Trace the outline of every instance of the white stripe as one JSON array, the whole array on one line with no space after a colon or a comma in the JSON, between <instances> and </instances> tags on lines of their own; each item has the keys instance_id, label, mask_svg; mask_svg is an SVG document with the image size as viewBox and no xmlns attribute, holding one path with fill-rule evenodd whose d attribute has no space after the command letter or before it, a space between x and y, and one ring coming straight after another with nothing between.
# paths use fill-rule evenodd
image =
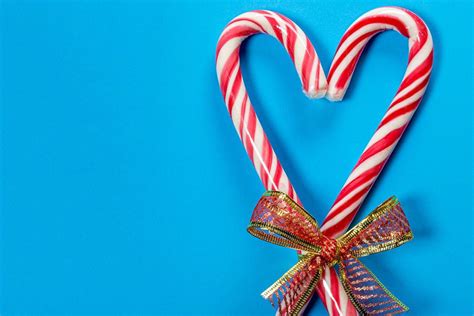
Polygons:
<instances>
[{"instance_id":1,"label":"white stripe","mask_svg":"<svg viewBox=\"0 0 474 316\"><path fill-rule=\"evenodd\" d=\"M333 63L340 58L341 55L354 41L368 33L377 30L383 30L387 28L388 28L387 24L381 23L372 23L359 28L355 31L342 42L335 55L333 59ZM351 29L352 25L347 29ZM355 21L357 22L361 19L359 19Z\"/></svg>"},{"instance_id":2,"label":"white stripe","mask_svg":"<svg viewBox=\"0 0 474 316\"><path fill-rule=\"evenodd\" d=\"M383 7L368 12L356 20L349 28L350 29L357 23L366 18L374 16L379 14L388 15L400 20L408 30L409 34L409 46L411 49L414 39L415 41L418 37L419 30L416 23L410 15L401 9L393 7ZM342 72L346 69L348 62L366 45L357 45L340 64L334 71L333 79L329 84L327 95L328 99L337 101L342 99L347 89L353 74L351 73L343 88L339 89L335 86L340 77ZM352 34L342 43L333 60L333 63L347 50L348 46L361 36L362 36L368 32L380 29L380 30L391 29L398 31L395 27L389 24L376 24L374 23L360 28ZM420 51L420 56L415 56L408 66L404 78L425 59L432 49L432 44L431 35L429 34L426 44ZM365 44L371 37L363 41Z\"/></svg>"},{"instance_id":3,"label":"white stripe","mask_svg":"<svg viewBox=\"0 0 474 316\"><path fill-rule=\"evenodd\" d=\"M288 50L287 46L286 48L287 31L288 33L287 27L287 23L276 14L275 12L271 11L267 11L272 18L277 22L276 28L279 29L281 34L282 34L282 38L281 42L284 47Z\"/></svg>"},{"instance_id":4,"label":"white stripe","mask_svg":"<svg viewBox=\"0 0 474 316\"><path fill-rule=\"evenodd\" d=\"M296 36L294 50L294 61L296 68L297 71L300 77L301 81L303 80L303 62L304 58L307 53L307 49L309 49L307 46L307 38L303 31L299 28L297 28L296 32ZM313 63L318 64L319 59L318 58L316 51L315 53L315 58L313 62Z\"/></svg>"},{"instance_id":5,"label":"white stripe","mask_svg":"<svg viewBox=\"0 0 474 316\"><path fill-rule=\"evenodd\" d=\"M232 93L232 88L236 78L238 71L240 67L240 64L239 61L232 71L229 77L228 83L227 87L223 87L226 89L225 92L225 103L228 104L229 104L229 99Z\"/></svg>"},{"instance_id":6,"label":"white stripe","mask_svg":"<svg viewBox=\"0 0 474 316\"><path fill-rule=\"evenodd\" d=\"M318 88L322 90L326 90L328 86L327 80L326 77L324 70L318 60L318 67L320 68L319 77L319 86Z\"/></svg>"},{"instance_id":7,"label":"white stripe","mask_svg":"<svg viewBox=\"0 0 474 316\"><path fill-rule=\"evenodd\" d=\"M364 150L364 152L375 143L384 138L391 132L394 130L399 128L405 125L410 120L413 115L415 110L411 110L413 111L408 112L393 119L381 127L376 131L372 137Z\"/></svg>"},{"instance_id":8,"label":"white stripe","mask_svg":"<svg viewBox=\"0 0 474 316\"><path fill-rule=\"evenodd\" d=\"M256 20L264 29L267 34L271 36L276 38L276 34L274 32L272 27L270 23L266 18L266 16L270 15L268 12L265 14L253 12L250 12L249 15L250 15L252 19Z\"/></svg>"},{"instance_id":9,"label":"white stripe","mask_svg":"<svg viewBox=\"0 0 474 316\"><path fill-rule=\"evenodd\" d=\"M411 60L407 68L404 78L408 76L408 75L425 61L433 50L433 46L432 41L431 34L428 34L428 36L427 40L420 50L418 52Z\"/></svg>"},{"instance_id":10,"label":"white stripe","mask_svg":"<svg viewBox=\"0 0 474 316\"><path fill-rule=\"evenodd\" d=\"M316 71L318 66L320 66L316 63L313 63L311 66L310 77L309 75L308 82L308 91L303 91L306 93L311 96L311 95L316 93L319 89L318 88L320 87L316 87ZM303 85L305 84L302 81Z\"/></svg>"},{"instance_id":11,"label":"white stripe","mask_svg":"<svg viewBox=\"0 0 474 316\"><path fill-rule=\"evenodd\" d=\"M383 120L390 115L396 111L402 108L419 100L424 94L426 87L427 86L425 86L417 92L410 97L406 99L392 107L388 109L382 120ZM415 112L416 108L412 110Z\"/></svg>"},{"instance_id":12,"label":"white stripe","mask_svg":"<svg viewBox=\"0 0 474 316\"><path fill-rule=\"evenodd\" d=\"M253 159L255 168L260 176L261 180L265 176L263 175L261 170L263 165L263 169L268 173L268 166L266 166L265 162L262 155L263 154L263 150L262 146L263 142L263 131L261 125L258 121L258 118L256 118L256 124L254 136L254 139L252 143L253 145Z\"/></svg>"},{"instance_id":13,"label":"white stripe","mask_svg":"<svg viewBox=\"0 0 474 316\"><path fill-rule=\"evenodd\" d=\"M240 122L243 118L242 113L243 104L245 95L245 89L242 81L241 85L240 89L239 89L233 105L231 116L232 120L237 131L238 132L239 132Z\"/></svg>"},{"instance_id":14,"label":"white stripe","mask_svg":"<svg viewBox=\"0 0 474 316\"><path fill-rule=\"evenodd\" d=\"M397 94L394 99L393 98L392 104L396 102L401 98L410 92L415 88L424 80L429 76L430 72L429 70L425 75L422 76L415 80L398 93Z\"/></svg>"},{"instance_id":15,"label":"white stripe","mask_svg":"<svg viewBox=\"0 0 474 316\"><path fill-rule=\"evenodd\" d=\"M330 213L334 212L337 209L348 200L358 193L364 189L368 186L369 186L373 183L373 179L370 179L370 180L360 185L354 189L331 208L329 212Z\"/></svg>"},{"instance_id":16,"label":"white stripe","mask_svg":"<svg viewBox=\"0 0 474 316\"><path fill-rule=\"evenodd\" d=\"M282 43L285 47L288 52L290 48L286 46L288 34L288 32L296 33L297 37L295 42L294 53L294 57L293 62L295 65L296 70L301 80L302 80L302 63L304 56L306 52L306 36L298 26L296 29L291 25L289 24L279 16L273 12L271 12L273 18L277 21L278 25L277 27L281 30L282 36Z\"/></svg>"},{"instance_id":17,"label":"white stripe","mask_svg":"<svg viewBox=\"0 0 474 316\"><path fill-rule=\"evenodd\" d=\"M366 171L370 169L384 161L390 154L393 150L395 144L396 146L396 141L395 143L383 150L370 157L367 159L356 168L351 174L344 185L345 186L346 185Z\"/></svg>"},{"instance_id":18,"label":"white stripe","mask_svg":"<svg viewBox=\"0 0 474 316\"><path fill-rule=\"evenodd\" d=\"M367 193L346 208L341 212L324 224L321 228L322 231L328 230L330 228L336 225L341 221L345 219L350 213L360 205L365 198L367 194ZM348 227L344 227L340 229L342 230L337 232L337 236L333 237L337 237L339 236L341 232L345 231Z\"/></svg>"},{"instance_id":19,"label":"white stripe","mask_svg":"<svg viewBox=\"0 0 474 316\"><path fill-rule=\"evenodd\" d=\"M219 84L221 77L221 73L230 56L240 45L243 39L247 38L245 37L237 37L230 40L225 44L222 47L216 60L216 68L218 76Z\"/></svg>"},{"instance_id":20,"label":"white stripe","mask_svg":"<svg viewBox=\"0 0 474 316\"><path fill-rule=\"evenodd\" d=\"M243 26L252 29L261 33L262 31L258 25L252 21L244 20L246 21L234 21L239 18L238 17L234 19L230 22L230 23L225 29L222 33L219 39L220 40L224 34L226 34L236 27L241 27Z\"/></svg>"},{"instance_id":21,"label":"white stripe","mask_svg":"<svg viewBox=\"0 0 474 316\"><path fill-rule=\"evenodd\" d=\"M251 104L248 97L247 97L245 110L243 118L243 126L242 135L242 140L244 147L248 154L248 149L246 143L246 138L249 137L248 126L248 120L250 109ZM236 125L236 128L240 127L238 126L240 125Z\"/></svg>"},{"instance_id":22,"label":"white stripe","mask_svg":"<svg viewBox=\"0 0 474 316\"><path fill-rule=\"evenodd\" d=\"M345 57L334 71L331 79L329 83L328 88L327 95L329 99L337 101L342 99L348 87L352 77L353 71L349 76L347 80L342 88L337 88L336 84L341 76L342 72L347 68L349 64L357 55L360 50L363 49L370 38L367 38L355 46Z\"/></svg>"},{"instance_id":23,"label":"white stripe","mask_svg":"<svg viewBox=\"0 0 474 316\"><path fill-rule=\"evenodd\" d=\"M281 191L287 194L289 194L289 180L282 166L282 174L279 181L276 185L279 191ZM296 200L293 196L291 197L295 200Z\"/></svg>"},{"instance_id":24,"label":"white stripe","mask_svg":"<svg viewBox=\"0 0 474 316\"><path fill-rule=\"evenodd\" d=\"M338 278L339 286L339 295L340 301L341 315L347 315L348 296Z\"/></svg>"},{"instance_id":25,"label":"white stripe","mask_svg":"<svg viewBox=\"0 0 474 316\"><path fill-rule=\"evenodd\" d=\"M279 163L277 159L276 155L272 147L271 150L272 161L270 169L271 180L273 187L270 189L275 190L277 190L278 189L274 181L275 177L276 168L278 163Z\"/></svg>"}]
</instances>

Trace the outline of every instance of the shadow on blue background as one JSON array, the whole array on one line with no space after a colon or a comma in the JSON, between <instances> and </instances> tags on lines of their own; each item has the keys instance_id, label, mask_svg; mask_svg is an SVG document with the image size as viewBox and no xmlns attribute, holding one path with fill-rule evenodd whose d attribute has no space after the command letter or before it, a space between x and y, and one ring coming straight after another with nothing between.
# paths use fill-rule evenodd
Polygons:
<instances>
[{"instance_id":1,"label":"shadow on blue background","mask_svg":"<svg viewBox=\"0 0 474 316\"><path fill-rule=\"evenodd\" d=\"M415 240L395 250L363 259L385 285L411 308L411 315L469 315L473 314L472 237L472 5L467 2L390 1L324 2L236 1L219 2L85 1L12 1L2 1L0 14L1 54L1 266L0 314L5 315L251 315L272 314L272 308L258 294L292 265L296 258L293 251L269 245L250 236L245 231L251 212L263 189L229 119L215 76L214 53L218 36L227 22L241 12L259 8L276 10L288 16L305 30L314 43L326 72L342 33L356 17L380 5L403 5L419 14L431 28L435 45L435 63L431 85L417 114L360 213L359 219L392 194L399 196L414 230ZM403 75L407 60L407 40L393 31L377 36L362 59L344 103L306 100L291 62L281 45L269 36L259 36L247 41L242 52L244 76L261 121L306 207L321 221L385 111ZM310 314L323 314L323 306L316 300Z\"/></svg>"}]
</instances>

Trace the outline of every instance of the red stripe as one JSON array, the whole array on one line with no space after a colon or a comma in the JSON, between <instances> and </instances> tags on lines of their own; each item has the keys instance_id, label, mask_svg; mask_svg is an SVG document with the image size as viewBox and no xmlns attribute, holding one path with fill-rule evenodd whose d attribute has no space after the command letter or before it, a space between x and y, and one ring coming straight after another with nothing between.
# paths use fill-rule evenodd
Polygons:
<instances>
[{"instance_id":1,"label":"red stripe","mask_svg":"<svg viewBox=\"0 0 474 316\"><path fill-rule=\"evenodd\" d=\"M370 24L379 23L392 25L397 31L406 37L409 37L409 33L404 23L396 18L382 14L373 16L367 17L359 21L349 28L343 36L337 50L339 50L341 46L353 33ZM375 34L384 30L384 29L374 30L356 38L357 44L351 43L352 48L348 47L340 57L331 67L328 77L328 81L330 81L336 68L352 49L356 45L362 40L375 35ZM351 75L360 56L359 52L355 58L354 58L343 72L345 76L341 76L336 84L336 88L343 88L346 84ZM415 49L420 49L415 44L410 51L410 55L409 60L410 60ZM420 41L421 47L426 41L425 36L420 36ZM422 26L418 29L422 30L427 28ZM364 47L360 50L363 51Z\"/></svg>"},{"instance_id":2,"label":"red stripe","mask_svg":"<svg viewBox=\"0 0 474 316\"><path fill-rule=\"evenodd\" d=\"M287 25L287 46L286 44L287 50L288 52L293 62L295 62L294 61L295 55L294 57L295 49L296 35L293 30L291 30Z\"/></svg>"},{"instance_id":3,"label":"red stripe","mask_svg":"<svg viewBox=\"0 0 474 316\"><path fill-rule=\"evenodd\" d=\"M402 102L406 100L414 95L426 87L429 81L429 76L428 76L415 86L407 93L402 96L403 97L398 97L396 96L394 100L389 107L389 109ZM419 77L421 77L425 75L424 73L423 75Z\"/></svg>"},{"instance_id":4,"label":"red stripe","mask_svg":"<svg viewBox=\"0 0 474 316\"><path fill-rule=\"evenodd\" d=\"M248 95L246 91L242 102L242 107L240 117L239 131L238 132L240 136L242 141L244 141L243 129L244 125L245 113L247 107Z\"/></svg>"},{"instance_id":5,"label":"red stripe","mask_svg":"<svg viewBox=\"0 0 474 316\"><path fill-rule=\"evenodd\" d=\"M296 32L296 25L291 20L284 16L278 13L275 13L286 23L285 25L287 37L286 38L286 44L287 50L292 60L294 61L294 54L295 44L297 36L295 32Z\"/></svg>"},{"instance_id":6,"label":"red stripe","mask_svg":"<svg viewBox=\"0 0 474 316\"><path fill-rule=\"evenodd\" d=\"M393 112L383 119L379 126L379 128L380 128L388 123L397 117L413 111L416 110L416 109L418 105L421 100L419 99Z\"/></svg>"},{"instance_id":7,"label":"red stripe","mask_svg":"<svg viewBox=\"0 0 474 316\"><path fill-rule=\"evenodd\" d=\"M301 75L301 79L303 84L304 91L308 91L310 89L309 85L311 73L312 68L315 61L316 54L315 49L308 37L305 37L306 44L306 48L305 53L303 59ZM296 47L297 35L297 31L298 27L291 20L281 14L277 14L287 23L291 26L291 32L288 32L289 37L291 37L291 41L288 42L288 49L291 57L294 63L294 48ZM316 73L315 88L319 88L319 73L320 71L319 62L316 68Z\"/></svg>"},{"instance_id":8,"label":"red stripe","mask_svg":"<svg viewBox=\"0 0 474 316\"><path fill-rule=\"evenodd\" d=\"M332 207L332 208L351 192L358 187L365 185L369 185L370 186L369 182L373 182L374 180L374 176L376 176L376 174L372 175L372 177L366 176L364 176L364 173L357 177L346 185L343 188L337 197ZM334 210L330 213L332 213L337 210Z\"/></svg>"},{"instance_id":9,"label":"red stripe","mask_svg":"<svg viewBox=\"0 0 474 316\"><path fill-rule=\"evenodd\" d=\"M367 170L362 173L357 177L346 185L343 188L337 197L333 205L333 207L338 203L346 196L354 190L360 186L370 181L375 181L374 178L376 178L380 171L382 170L384 162L383 162ZM331 218L340 213L339 209L344 208L341 205L338 209L334 209L328 214L328 218L326 218L324 222L327 222Z\"/></svg>"},{"instance_id":10,"label":"red stripe","mask_svg":"<svg viewBox=\"0 0 474 316\"><path fill-rule=\"evenodd\" d=\"M293 187L291 183L289 181L288 184L288 195L292 197L292 199L295 199L295 192Z\"/></svg>"},{"instance_id":11,"label":"red stripe","mask_svg":"<svg viewBox=\"0 0 474 316\"><path fill-rule=\"evenodd\" d=\"M387 24L392 26L400 33L406 37L410 36L409 35L408 31L405 24L397 18L388 15L382 14L370 16L365 17L354 24L350 27L342 37L341 42L345 41L350 35L359 29L370 24Z\"/></svg>"},{"instance_id":12,"label":"red stripe","mask_svg":"<svg viewBox=\"0 0 474 316\"><path fill-rule=\"evenodd\" d=\"M405 12L414 20L417 27L417 34L413 43L410 50L409 56L409 60L411 60L415 55L425 44L428 39L429 30L428 29L425 23L416 15L412 12L402 8L403 11Z\"/></svg>"},{"instance_id":13,"label":"red stripe","mask_svg":"<svg viewBox=\"0 0 474 316\"><path fill-rule=\"evenodd\" d=\"M302 77L303 87L304 91L309 91L310 87L309 86L311 73L314 61L315 61L315 51L309 39L310 38L306 38L306 45L307 47L306 52L303 59L302 68ZM316 81L317 82L318 82L319 76L319 65L317 65L316 74L317 74ZM317 89L318 85L316 85Z\"/></svg>"},{"instance_id":14,"label":"red stripe","mask_svg":"<svg viewBox=\"0 0 474 316\"><path fill-rule=\"evenodd\" d=\"M405 27L403 23L397 19L389 16L383 15L377 15L373 16L367 17L357 22L348 29L341 39L337 48L336 53L342 45L353 33L357 31L361 28L370 24L380 24L378 23L386 24L390 24L402 34L408 37L408 34ZM332 76L335 69L335 63L331 68L328 77L329 82ZM381 31L386 29L379 29L365 34L371 34L372 36ZM361 37L363 38L367 35L363 35ZM361 51L364 49L362 47ZM338 64L341 62L339 60ZM357 55L360 56L360 54Z\"/></svg>"},{"instance_id":15,"label":"red stripe","mask_svg":"<svg viewBox=\"0 0 474 316\"><path fill-rule=\"evenodd\" d=\"M341 71L341 75L337 78L337 83L336 81L335 86L339 89L341 89L345 87L348 83L350 79L353 74L355 67L363 51L364 50L359 50L357 53L342 72Z\"/></svg>"},{"instance_id":16,"label":"red stripe","mask_svg":"<svg viewBox=\"0 0 474 316\"><path fill-rule=\"evenodd\" d=\"M235 104L236 98L237 96L242 83L243 83L242 78L242 74L240 70L238 68L237 73L235 79L231 88L230 94L228 102L229 108L229 112L232 117L232 110ZM226 88L226 93L223 95L227 95L227 90Z\"/></svg>"},{"instance_id":17,"label":"red stripe","mask_svg":"<svg viewBox=\"0 0 474 316\"><path fill-rule=\"evenodd\" d=\"M340 297L339 292L340 294L339 284L339 280L337 275L334 269L330 269L330 276L329 274L331 285L331 291L334 298L334 301L338 303L332 305L332 314L334 315L338 315L338 308L337 304L340 304Z\"/></svg>"},{"instance_id":18,"label":"red stripe","mask_svg":"<svg viewBox=\"0 0 474 316\"><path fill-rule=\"evenodd\" d=\"M424 61L416 68L406 77L403 80L397 92L401 91L411 84L412 83L417 79L427 73L431 71L433 59L433 52L432 50L425 61Z\"/></svg>"},{"instance_id":19,"label":"red stripe","mask_svg":"<svg viewBox=\"0 0 474 316\"><path fill-rule=\"evenodd\" d=\"M230 79L230 76L235 67L237 66L239 58L238 52L239 48L237 48L229 57L226 62L220 74L220 83L221 91L224 96L225 97L228 86L228 83ZM231 112L231 106L228 111Z\"/></svg>"},{"instance_id":20,"label":"red stripe","mask_svg":"<svg viewBox=\"0 0 474 316\"><path fill-rule=\"evenodd\" d=\"M338 58L337 60L333 61L333 63L331 66L328 76L328 81L330 81L335 71L344 59L358 44L364 40L373 36L382 31L380 30L375 30L377 31L373 31L366 33L359 37L352 43L348 46ZM355 66L355 62L353 66L350 70L353 70ZM362 47L361 51L365 48L363 47ZM348 65L346 69L350 67Z\"/></svg>"},{"instance_id":21,"label":"red stripe","mask_svg":"<svg viewBox=\"0 0 474 316\"><path fill-rule=\"evenodd\" d=\"M283 171L281 164L277 158L277 164L275 173L274 178L274 180L276 187L273 189L280 190L279 186L281 178Z\"/></svg>"},{"instance_id":22,"label":"red stripe","mask_svg":"<svg viewBox=\"0 0 474 316\"><path fill-rule=\"evenodd\" d=\"M357 169L361 164L371 157L391 146L400 138L405 128L404 128L406 124L399 128L392 130L384 137L373 144L368 148L364 151L356 165L353 170Z\"/></svg>"},{"instance_id":23,"label":"red stripe","mask_svg":"<svg viewBox=\"0 0 474 316\"><path fill-rule=\"evenodd\" d=\"M266 138L265 132L263 136L262 157L264 163L262 163L260 167L261 171L261 176L263 183L264 187L268 190L272 188L271 187L269 179L271 175L270 174L269 175L272 161L272 149L267 137Z\"/></svg>"},{"instance_id":24,"label":"red stripe","mask_svg":"<svg viewBox=\"0 0 474 316\"><path fill-rule=\"evenodd\" d=\"M342 212L343 212L352 205L369 191L371 187L371 185L369 185L357 193L342 204L336 209L335 209L330 213L328 215L325 219L323 223L323 228L325 224L338 215ZM370 175L366 175L362 180L361 178L362 181L367 182L374 178ZM337 223L336 222L336 226L341 224ZM361 205L359 205L355 208L357 208ZM344 228L346 227L345 225Z\"/></svg>"},{"instance_id":25,"label":"red stripe","mask_svg":"<svg viewBox=\"0 0 474 316\"><path fill-rule=\"evenodd\" d=\"M352 221L360 207L360 206L356 208L353 211L345 217L339 222L335 225L326 229L326 228L322 227L321 230L324 231L324 234L330 237L334 238L338 236L343 232L344 232L346 228L350 225Z\"/></svg>"},{"instance_id":26,"label":"red stripe","mask_svg":"<svg viewBox=\"0 0 474 316\"><path fill-rule=\"evenodd\" d=\"M315 83L315 89L319 89L320 87L320 73L321 69L320 62L318 61L316 66Z\"/></svg>"},{"instance_id":27,"label":"red stripe","mask_svg":"<svg viewBox=\"0 0 474 316\"><path fill-rule=\"evenodd\" d=\"M266 33L264 28L260 23L255 20L249 18L241 17L240 18L236 18L231 21L226 28L226 29L230 27L235 23L240 22L247 22L253 24L259 28L261 33Z\"/></svg>"},{"instance_id":28,"label":"red stripe","mask_svg":"<svg viewBox=\"0 0 474 316\"><path fill-rule=\"evenodd\" d=\"M224 33L219 40L216 50L216 59L218 55L219 57L220 51L222 48L228 41L233 39L237 37L247 37L254 34L258 33L258 31L247 26L236 26L229 30Z\"/></svg>"},{"instance_id":29,"label":"red stripe","mask_svg":"<svg viewBox=\"0 0 474 316\"><path fill-rule=\"evenodd\" d=\"M278 40L283 44L283 39L281 30L279 27L279 25L273 17L266 15L265 17L270 24Z\"/></svg>"}]
</instances>

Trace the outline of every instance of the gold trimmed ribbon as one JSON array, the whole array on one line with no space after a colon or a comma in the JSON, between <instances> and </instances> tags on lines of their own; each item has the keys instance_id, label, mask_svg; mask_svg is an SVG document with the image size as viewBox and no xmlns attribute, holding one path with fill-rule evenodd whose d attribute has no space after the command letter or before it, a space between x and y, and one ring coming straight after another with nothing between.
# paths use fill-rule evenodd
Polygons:
<instances>
[{"instance_id":1,"label":"gold trimmed ribbon","mask_svg":"<svg viewBox=\"0 0 474 316\"><path fill-rule=\"evenodd\" d=\"M390 292L384 286L367 267L360 262L358 258L398 247L413 238L411 230L406 217L397 199L393 196L380 205L352 229L336 239L329 238L321 232L316 221L309 213L283 192L269 191L262 196L254 210L248 229L249 233L262 240L285 247L301 251L298 262L280 278L266 290L262 293L263 297L278 307L279 315L299 315L309 301L325 267L339 266L339 274L344 288L353 304L361 315L390 315L404 312L409 309Z\"/></svg>"}]
</instances>

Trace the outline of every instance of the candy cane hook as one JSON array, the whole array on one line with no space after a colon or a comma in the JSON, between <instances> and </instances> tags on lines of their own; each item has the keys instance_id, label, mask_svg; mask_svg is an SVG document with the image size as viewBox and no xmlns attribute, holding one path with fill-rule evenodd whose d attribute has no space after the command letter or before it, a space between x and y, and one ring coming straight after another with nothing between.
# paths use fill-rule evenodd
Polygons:
<instances>
[{"instance_id":1,"label":"candy cane hook","mask_svg":"<svg viewBox=\"0 0 474 316\"><path fill-rule=\"evenodd\" d=\"M267 190L277 190L285 192L295 200L299 202L295 191L275 154L250 102L242 77L239 54L241 43L248 37L259 33L263 33L273 36L281 42L291 57L302 83L304 93L311 98L323 97L326 91L327 82L317 54L313 46L302 30L289 19L275 12L259 10L245 13L233 19L225 28L218 41L216 56L216 65L219 82L228 110L231 115L234 124L246 150L256 169L259 176Z\"/></svg>"},{"instance_id":2,"label":"candy cane hook","mask_svg":"<svg viewBox=\"0 0 474 316\"><path fill-rule=\"evenodd\" d=\"M322 229L328 235L336 237L344 232L349 226L358 210L391 154L409 123L423 96L429 81L433 60L433 45L431 35L427 26L420 18L413 13L405 9L396 7L382 7L368 12L360 17L351 25L342 38L332 63L328 77L329 82L328 87L327 97L333 100L341 100L346 92L360 56L369 40L378 33L390 29L396 31L409 38L409 59L407 68L400 86L395 96L381 122L342 189L323 224Z\"/></svg>"},{"instance_id":3,"label":"candy cane hook","mask_svg":"<svg viewBox=\"0 0 474 316\"><path fill-rule=\"evenodd\" d=\"M368 12L356 20L348 29L342 37L329 72L327 98L334 101L342 100L350 82L359 58L369 40L377 34L385 30L394 30L409 38L409 59L407 68L401 84L394 98L376 131L337 197L323 224L322 229L326 235L334 238L346 231L390 156L410 121L422 98L428 84L433 62L433 48L432 37L426 24L414 13L402 8L394 7L382 7ZM346 294L340 285L334 270L326 269L317 290L331 315L345 315L344 308L346 300ZM328 288L333 289L328 296Z\"/></svg>"}]
</instances>

